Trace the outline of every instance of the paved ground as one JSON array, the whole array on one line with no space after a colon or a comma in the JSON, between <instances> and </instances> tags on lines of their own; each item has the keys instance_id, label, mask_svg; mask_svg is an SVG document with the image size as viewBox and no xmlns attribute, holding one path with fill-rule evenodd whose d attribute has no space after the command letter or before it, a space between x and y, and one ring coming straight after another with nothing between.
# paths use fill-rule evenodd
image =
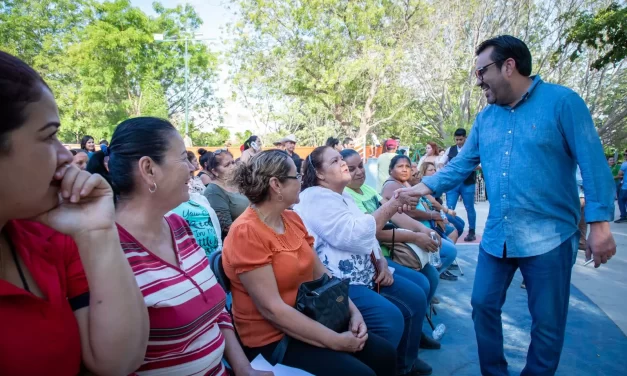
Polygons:
<instances>
[{"instance_id":1,"label":"paved ground","mask_svg":"<svg viewBox=\"0 0 627 376\"><path fill-rule=\"evenodd\" d=\"M557 375L566 376L617 376L627 374L627 338L602 310L577 288L572 287L570 305L564 349ZM442 302L436 306L438 315L433 317L434 323L444 323L447 327L447 331L441 341L442 350L421 350L420 357L431 365L434 370L433 375L470 376L480 375L474 329L471 317L470 299L478 249L477 244L459 247L458 261L465 274L456 282L441 281L436 294ZM506 303L503 309L503 319L506 357L509 363L510 375L518 375L522 370L530 340L531 317L528 312L526 290L520 288L522 277L518 271L509 289ZM425 322L425 331L431 330Z\"/></svg>"}]
</instances>

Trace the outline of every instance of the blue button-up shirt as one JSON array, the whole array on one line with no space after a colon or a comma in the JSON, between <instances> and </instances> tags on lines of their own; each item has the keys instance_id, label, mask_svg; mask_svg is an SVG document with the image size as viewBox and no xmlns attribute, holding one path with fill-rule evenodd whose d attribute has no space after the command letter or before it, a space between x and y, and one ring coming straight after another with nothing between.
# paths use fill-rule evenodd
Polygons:
<instances>
[{"instance_id":1,"label":"blue button-up shirt","mask_svg":"<svg viewBox=\"0 0 627 376\"><path fill-rule=\"evenodd\" d=\"M446 192L458 185L481 163L486 183L490 208L482 243L483 250L497 257L503 257L506 243L506 257L530 257L551 251L575 234L580 216L580 204L575 175L576 165L580 166L586 202L585 216L588 223L614 220L614 185L597 132L586 104L573 90L557 85L544 82L536 75L528 91L514 107L490 105L478 114L469 136L459 155L434 176L423 178L423 183L436 193Z\"/></svg>"}]
</instances>

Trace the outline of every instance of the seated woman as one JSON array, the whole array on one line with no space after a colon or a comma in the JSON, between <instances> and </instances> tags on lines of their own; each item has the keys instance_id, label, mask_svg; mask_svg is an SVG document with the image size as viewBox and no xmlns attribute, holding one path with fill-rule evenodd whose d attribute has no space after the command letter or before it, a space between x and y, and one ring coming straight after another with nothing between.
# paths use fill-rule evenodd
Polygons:
<instances>
[{"instance_id":1,"label":"seated woman","mask_svg":"<svg viewBox=\"0 0 627 376\"><path fill-rule=\"evenodd\" d=\"M422 335L422 324L426 312L429 283L424 275L410 270L406 273L392 274L387 261L381 254L376 235L397 211L399 207L410 204L410 200L404 197L389 200L369 216L361 212L350 195L343 192L352 179L347 166L338 152L332 148L324 146L315 149L305 161L305 174L300 201L294 208L303 220L308 230L315 238L315 250L325 266L338 278L350 278L350 297L362 313L365 321L371 331L385 338L397 347L398 355L397 375L431 375L431 367L417 357ZM371 261L372 256L376 261Z\"/></svg>"},{"instance_id":2,"label":"seated woman","mask_svg":"<svg viewBox=\"0 0 627 376\"><path fill-rule=\"evenodd\" d=\"M453 237L448 235L454 243L456 243L460 233L462 235L465 223L460 217L458 217L455 211L446 207L442 205L442 201L438 195L437 197L430 195L424 196L429 202L433 209L440 212L444 212L449 223L453 225L457 232L457 237ZM419 173L419 179L422 179L423 176L433 176L436 172L436 168L434 164L430 162L426 162L421 165Z\"/></svg>"},{"instance_id":3,"label":"seated woman","mask_svg":"<svg viewBox=\"0 0 627 376\"><path fill-rule=\"evenodd\" d=\"M215 212L206 199L201 193L204 191L204 187L197 176L192 171L190 180L188 184L188 190L191 198L171 211L185 219L192 230L197 243L203 248L207 256L222 249L222 243L220 225ZM187 152L189 162L192 164L194 171L198 171L199 165L193 152Z\"/></svg>"},{"instance_id":4,"label":"seated woman","mask_svg":"<svg viewBox=\"0 0 627 376\"><path fill-rule=\"evenodd\" d=\"M303 283L317 279L328 272L312 250L313 240L309 235L299 216L288 208L299 200L301 178L291 157L285 152L278 150L269 150L256 155L247 163L242 163L237 166L234 176L234 182L253 204L234 223L224 243L223 266L232 286L233 314L240 338L250 360L260 354L269 360L282 338L287 334L291 339L281 363L318 375L332 376L339 375L393 375L396 365L396 353L394 347L383 338L368 332L361 314L354 304L350 302L351 320L346 332L338 334L294 309L299 286Z\"/></svg>"},{"instance_id":5,"label":"seated woman","mask_svg":"<svg viewBox=\"0 0 627 376\"><path fill-rule=\"evenodd\" d=\"M407 182L410 176L411 168L411 163L407 157L403 156L398 156L393 158L390 164L390 178L383 184L383 190L381 195L384 200L389 200L394 196L394 192L398 189L409 186ZM440 253L442 261L442 265L439 269L441 279L454 281L459 278L447 270L455 259L457 254L457 250L453 243L445 236L443 236ZM423 196L414 211L408 212L409 216L419 221L424 225L437 232L434 220L441 218L439 212L429 207L430 202ZM456 230L450 224L445 233L440 235L452 234L456 234Z\"/></svg>"},{"instance_id":6,"label":"seated woman","mask_svg":"<svg viewBox=\"0 0 627 376\"><path fill-rule=\"evenodd\" d=\"M141 364L148 340L148 314L132 272L122 253L114 220L113 194L110 186L101 176L82 171L72 164L72 155L57 138L60 123L57 105L50 90L42 78L29 65L0 50L0 176L0 265L0 375L49 375L72 376L84 372L102 375L128 375Z\"/></svg>"},{"instance_id":7,"label":"seated woman","mask_svg":"<svg viewBox=\"0 0 627 376\"><path fill-rule=\"evenodd\" d=\"M182 217L167 212L189 200L188 183L193 167L189 161L183 140L176 129L167 121L155 118L140 117L127 120L118 125L111 139L109 167L112 184L117 193L116 218L122 248L139 284L150 316L150 338L143 365L136 372L142 375L197 375L202 374L227 375L222 360L224 355L236 374L268 375L269 373L253 371L240 346L232 327L230 316L225 309L225 293L217 282L205 254L196 242L188 225Z\"/></svg>"},{"instance_id":8,"label":"seated woman","mask_svg":"<svg viewBox=\"0 0 627 376\"><path fill-rule=\"evenodd\" d=\"M245 211L249 205L249 201L245 196L238 192L237 188L230 184L230 175L235 166L232 154L223 148L215 152L210 154L204 166L212 176L212 181L207 187L203 194L207 199L211 206L216 211L222 232L221 234L222 240L226 237L234 220Z\"/></svg>"},{"instance_id":9,"label":"seated woman","mask_svg":"<svg viewBox=\"0 0 627 376\"><path fill-rule=\"evenodd\" d=\"M365 184L366 175L362 159L357 151L350 149L345 149L340 153L347 165L351 176L351 182L347 185L345 192L352 196L357 206L363 213L371 214L381 207L382 197L376 193L375 189ZM437 251L438 243L431 239L430 234L433 230L403 213L397 213L390 219L399 227L410 231L400 231L393 234L393 230L377 230L376 237L379 242L391 242L394 234L394 241L412 243L427 251ZM429 281L430 289L427 296L427 302L431 302L439 283L439 273L432 265L428 264L419 271L426 276ZM388 261L388 264L396 269L396 274L400 275L408 269L392 261L389 257L389 249L381 244L381 251Z\"/></svg>"},{"instance_id":10,"label":"seated woman","mask_svg":"<svg viewBox=\"0 0 627 376\"><path fill-rule=\"evenodd\" d=\"M199 163L201 170L198 174L197 177L201 180L202 184L206 187L212 182L212 177L207 166L208 161L211 156L212 158L213 153L202 148L198 148L198 153L200 156Z\"/></svg>"}]
</instances>

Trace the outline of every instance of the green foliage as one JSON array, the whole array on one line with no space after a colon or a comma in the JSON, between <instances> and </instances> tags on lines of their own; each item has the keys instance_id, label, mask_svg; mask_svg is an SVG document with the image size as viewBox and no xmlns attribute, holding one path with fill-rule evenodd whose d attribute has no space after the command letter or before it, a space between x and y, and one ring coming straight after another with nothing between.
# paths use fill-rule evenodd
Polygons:
<instances>
[{"instance_id":1,"label":"green foliage","mask_svg":"<svg viewBox=\"0 0 627 376\"><path fill-rule=\"evenodd\" d=\"M0 42L5 50L23 59L41 73L55 94L63 125L60 136L65 142L77 142L84 133L99 138L110 138L115 126L125 118L137 116L153 116L178 120L184 109L184 42L157 43L153 39L153 33L165 33L167 38L184 38L186 26L193 32L203 23L190 5L168 9L157 3L153 4L157 16L151 17L132 5L129 0L96 1L88 0L0 0ZM190 43L190 106L199 117L208 118L220 104L215 101L212 86L216 78L217 58L203 43Z\"/></svg>"},{"instance_id":2,"label":"green foliage","mask_svg":"<svg viewBox=\"0 0 627 376\"><path fill-rule=\"evenodd\" d=\"M577 11L568 13L564 15L564 19L575 19L574 24L568 28L566 40L562 47L564 49L571 45L576 45L575 49L570 56L571 61L576 60L584 51L584 46L594 49L599 51L601 55L592 63L591 69L600 69L609 64L617 64L627 57L627 4L620 5L615 1L606 8L602 9L595 13Z\"/></svg>"},{"instance_id":3,"label":"green foliage","mask_svg":"<svg viewBox=\"0 0 627 376\"><path fill-rule=\"evenodd\" d=\"M262 96L288 97L302 105L324 111L325 117L337 123L340 133L348 135L364 135L375 127L391 121L411 103L404 89L398 85L398 77L406 49L413 33L425 19L429 12L429 7L417 0L375 0L353 1L343 0L279 1L235 0L242 16L232 26L232 34L236 36L231 56L236 70L233 81L250 93L257 91Z\"/></svg>"}]
</instances>

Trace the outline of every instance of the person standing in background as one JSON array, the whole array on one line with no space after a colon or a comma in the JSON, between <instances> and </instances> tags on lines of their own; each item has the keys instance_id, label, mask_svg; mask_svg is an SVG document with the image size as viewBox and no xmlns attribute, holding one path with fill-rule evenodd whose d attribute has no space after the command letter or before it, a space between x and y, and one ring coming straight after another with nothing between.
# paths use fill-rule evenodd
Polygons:
<instances>
[{"instance_id":1,"label":"person standing in background","mask_svg":"<svg viewBox=\"0 0 627 376\"><path fill-rule=\"evenodd\" d=\"M344 149L354 149L355 147L355 143L353 139L349 137L346 137L342 142Z\"/></svg>"},{"instance_id":2,"label":"person standing in background","mask_svg":"<svg viewBox=\"0 0 627 376\"><path fill-rule=\"evenodd\" d=\"M619 181L622 181L620 190L618 198L618 203L620 214L620 218L613 222L618 223L622 223L627 222L627 179L624 178L627 173L627 149L624 152L624 161L621 166L619 172L617 176Z\"/></svg>"},{"instance_id":3,"label":"person standing in background","mask_svg":"<svg viewBox=\"0 0 627 376\"><path fill-rule=\"evenodd\" d=\"M482 89L489 105L478 114L469 137L458 156L434 176L424 177L417 186L399 191L397 195L413 192L415 197L451 190L465 180L481 162L490 198L490 211L480 247L471 301L481 371L483 375L505 376L509 374L503 346L502 310L508 288L516 271L520 268L527 288L528 305L533 322L526 366L520 375L554 375L558 367L563 346L569 303L572 267L575 261L579 232L577 226L580 214L577 185L574 176L577 165L581 168L586 199L586 221L591 224L586 257L593 257L596 268L616 255L616 245L608 223L614 217L613 187L600 140L589 111L581 97L571 89L542 81L539 76L532 76L532 55L524 42L512 36L502 35L485 41L477 48L476 85Z\"/></svg>"},{"instance_id":4,"label":"person standing in background","mask_svg":"<svg viewBox=\"0 0 627 376\"><path fill-rule=\"evenodd\" d=\"M294 151L296 146L297 140L294 134L290 134L281 140L285 146L285 150L295 163L298 173L301 173L303 163L303 159Z\"/></svg>"},{"instance_id":5,"label":"person standing in background","mask_svg":"<svg viewBox=\"0 0 627 376\"><path fill-rule=\"evenodd\" d=\"M90 159L92 156L95 152L95 146L94 139L92 136L86 135L81 139L81 143L80 145L82 150L84 150L87 154Z\"/></svg>"},{"instance_id":6,"label":"person standing in background","mask_svg":"<svg viewBox=\"0 0 627 376\"><path fill-rule=\"evenodd\" d=\"M621 180L618 176L620 169L620 165L616 164L615 159L614 157L609 157L608 160L608 164L612 173L616 188L616 198L618 199L620 191L621 185Z\"/></svg>"},{"instance_id":7,"label":"person standing in background","mask_svg":"<svg viewBox=\"0 0 627 376\"><path fill-rule=\"evenodd\" d=\"M244 150L239 160L243 162L247 162L251 158L262 151L262 140L258 136L254 135L248 138L244 144Z\"/></svg>"},{"instance_id":8,"label":"person standing in background","mask_svg":"<svg viewBox=\"0 0 627 376\"><path fill-rule=\"evenodd\" d=\"M384 142L383 146L384 152L378 157L377 162L378 175L377 176L377 192L381 192L383 185L389 176L389 169L391 160L397 155L398 142L393 139L389 139Z\"/></svg>"},{"instance_id":9,"label":"person standing in background","mask_svg":"<svg viewBox=\"0 0 627 376\"><path fill-rule=\"evenodd\" d=\"M467 178L459 185L446 193L447 207L455 211L460 195L467 213L467 222L469 227L469 231L467 235L464 239L465 242L470 242L476 240L475 227L476 229L476 211L474 206L475 202L476 182L476 170L473 170ZM453 160L461 151L467 139L466 129L460 128L455 131L454 135L456 144L448 148L445 154L440 161L442 166Z\"/></svg>"}]
</instances>

